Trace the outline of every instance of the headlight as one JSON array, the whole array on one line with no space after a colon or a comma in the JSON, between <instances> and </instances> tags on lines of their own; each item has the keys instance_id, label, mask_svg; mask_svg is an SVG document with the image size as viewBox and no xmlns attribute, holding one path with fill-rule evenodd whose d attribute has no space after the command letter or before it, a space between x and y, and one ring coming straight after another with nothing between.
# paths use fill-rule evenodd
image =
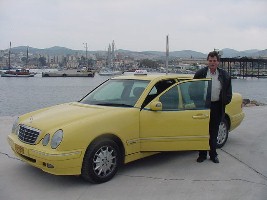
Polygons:
<instances>
[{"instance_id":1,"label":"headlight","mask_svg":"<svg viewBox=\"0 0 267 200\"><path fill-rule=\"evenodd\" d=\"M50 138L50 134L48 134L50 133L46 134L42 141L43 146L46 146L49 142Z\"/></svg>"},{"instance_id":2,"label":"headlight","mask_svg":"<svg viewBox=\"0 0 267 200\"><path fill-rule=\"evenodd\" d=\"M61 142L63 138L63 130L57 130L52 137L51 142L51 147L52 149L56 149L59 145Z\"/></svg>"},{"instance_id":3,"label":"headlight","mask_svg":"<svg viewBox=\"0 0 267 200\"><path fill-rule=\"evenodd\" d=\"M14 122L12 128L12 133L16 134L17 135L18 134L19 126L19 117L17 117L17 118Z\"/></svg>"}]
</instances>

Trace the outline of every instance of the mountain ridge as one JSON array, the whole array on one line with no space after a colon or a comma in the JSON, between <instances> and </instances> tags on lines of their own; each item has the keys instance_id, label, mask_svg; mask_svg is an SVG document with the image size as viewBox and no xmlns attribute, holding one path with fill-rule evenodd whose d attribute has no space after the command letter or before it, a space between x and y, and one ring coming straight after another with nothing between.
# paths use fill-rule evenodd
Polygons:
<instances>
[{"instance_id":1,"label":"mountain ridge","mask_svg":"<svg viewBox=\"0 0 267 200\"><path fill-rule=\"evenodd\" d=\"M20 46L16 47L12 47L11 50L12 52L17 53L22 52L26 52L28 47L29 52L35 54L45 54L53 56L58 55L69 55L77 53L85 53L85 50L74 50L69 48L57 46L41 49L25 46ZM238 51L234 49L228 48L224 48L219 51L223 52L222 57L267 57L267 49L264 50L252 49L247 50L243 51ZM166 54L166 52L160 51L140 51L142 52L121 49L119 49L115 51L122 55L134 57L140 59L158 59L165 58ZM193 58L197 59L200 58L206 58L207 54L200 52L192 50L182 50L178 51L170 51L169 54L170 59L175 58ZM96 51L88 51L89 54L100 53L105 53L105 51L98 50Z\"/></svg>"}]
</instances>

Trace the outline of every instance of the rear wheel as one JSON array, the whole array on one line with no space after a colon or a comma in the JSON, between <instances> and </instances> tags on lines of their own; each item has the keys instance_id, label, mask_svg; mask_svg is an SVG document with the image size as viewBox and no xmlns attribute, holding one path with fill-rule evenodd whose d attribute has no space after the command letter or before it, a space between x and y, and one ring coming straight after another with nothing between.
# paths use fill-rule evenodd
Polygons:
<instances>
[{"instance_id":1,"label":"rear wheel","mask_svg":"<svg viewBox=\"0 0 267 200\"><path fill-rule=\"evenodd\" d=\"M226 120L225 118L220 124L219 127L217 141L217 148L222 148L225 144L227 142L229 131L229 126L227 121Z\"/></svg>"},{"instance_id":2,"label":"rear wheel","mask_svg":"<svg viewBox=\"0 0 267 200\"><path fill-rule=\"evenodd\" d=\"M102 183L108 181L113 178L113 177L116 173L119 167L121 159L121 154L119 150L119 146L112 140L108 139L102 139L100 140L95 142L91 144L88 148L84 157L81 175L87 181L94 183Z\"/></svg>"}]
</instances>

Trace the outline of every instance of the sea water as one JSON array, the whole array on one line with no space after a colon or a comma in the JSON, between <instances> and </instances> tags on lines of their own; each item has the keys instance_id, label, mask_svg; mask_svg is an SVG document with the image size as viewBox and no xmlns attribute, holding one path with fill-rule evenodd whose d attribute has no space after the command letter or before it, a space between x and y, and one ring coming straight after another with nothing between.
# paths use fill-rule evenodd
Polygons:
<instances>
[{"instance_id":1,"label":"sea water","mask_svg":"<svg viewBox=\"0 0 267 200\"><path fill-rule=\"evenodd\" d=\"M16 116L45 107L68 102L78 101L98 85L111 77L101 76L97 74L93 77L41 77L41 73L34 76L36 77L22 78L14 78L0 77L0 116ZM246 98L267 104L267 79L248 78L244 79L233 79L232 84L233 92L237 92L242 94L243 98Z\"/></svg>"}]
</instances>

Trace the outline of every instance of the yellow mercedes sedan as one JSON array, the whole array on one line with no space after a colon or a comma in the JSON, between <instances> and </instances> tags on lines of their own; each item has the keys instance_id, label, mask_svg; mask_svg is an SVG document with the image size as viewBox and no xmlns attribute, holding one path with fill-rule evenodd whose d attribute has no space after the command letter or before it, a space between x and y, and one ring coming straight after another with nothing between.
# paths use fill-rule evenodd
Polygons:
<instances>
[{"instance_id":1,"label":"yellow mercedes sedan","mask_svg":"<svg viewBox=\"0 0 267 200\"><path fill-rule=\"evenodd\" d=\"M80 175L86 180L93 183L102 183L110 180L116 173L121 165L157 153L165 151L209 150L209 120L210 114L208 94L211 92L208 86L211 79L194 79L188 75L167 75L163 74L149 75L140 72L135 75L114 77L101 84L79 101L49 107L19 116L13 124L12 131L8 136L9 145L20 159L46 172L57 175ZM242 95L234 93L231 103L227 106L225 118L221 122L217 141L219 149L226 143L229 131L233 130L242 122L244 115L242 108Z\"/></svg>"}]
</instances>

